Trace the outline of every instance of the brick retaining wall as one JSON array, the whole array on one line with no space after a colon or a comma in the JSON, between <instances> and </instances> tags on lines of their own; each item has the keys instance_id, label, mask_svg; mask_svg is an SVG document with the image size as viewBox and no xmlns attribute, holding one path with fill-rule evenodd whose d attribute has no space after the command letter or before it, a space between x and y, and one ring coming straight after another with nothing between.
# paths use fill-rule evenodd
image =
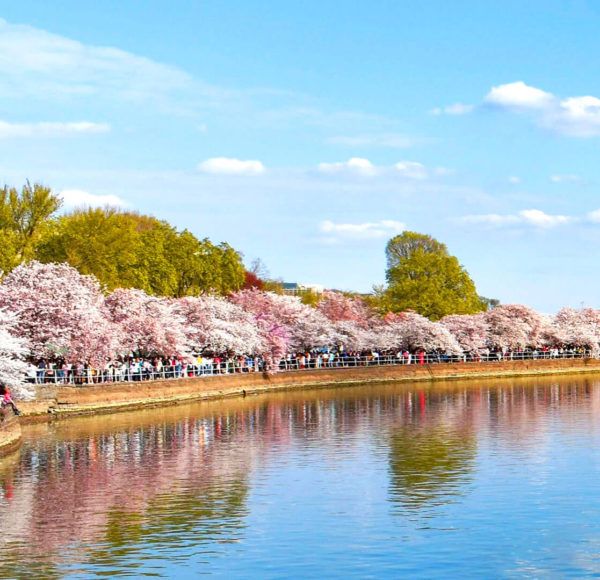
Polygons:
<instances>
[{"instance_id":1,"label":"brick retaining wall","mask_svg":"<svg viewBox=\"0 0 600 580\"><path fill-rule=\"evenodd\" d=\"M492 363L445 364L393 366L376 366L353 368L338 368L285 372L270 375L259 373L198 377L182 379L97 385L80 387L64 386L52 387L54 399L48 397L48 392L45 387L39 387L45 400L20 404L25 420L59 415L108 412L139 407L172 404L179 402L239 395L285 389L376 382L405 381L425 381L483 377L522 376L561 373L600 372L600 361L593 359L562 359L554 360L520 361Z\"/></svg>"}]
</instances>

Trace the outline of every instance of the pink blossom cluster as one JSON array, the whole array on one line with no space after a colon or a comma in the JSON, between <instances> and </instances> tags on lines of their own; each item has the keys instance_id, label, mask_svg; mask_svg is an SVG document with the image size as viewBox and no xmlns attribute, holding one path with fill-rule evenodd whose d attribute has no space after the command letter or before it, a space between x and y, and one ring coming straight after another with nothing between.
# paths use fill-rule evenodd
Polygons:
<instances>
[{"instance_id":1,"label":"pink blossom cluster","mask_svg":"<svg viewBox=\"0 0 600 580\"><path fill-rule=\"evenodd\" d=\"M476 353L486 349L573 345L584 346L597 355L600 341L600 311L589 308L578 310L564 308L554 316L540 314L524 305L504 305L476 315L453 315L434 323L413 311L379 317L362 299L331 291L325 291L315 308L304 304L299 298L255 289L238 291L227 298L209 295L176 299L149 295L138 289L118 289L107 295L95 277L82 275L69 265L32 262L17 267L0 282L0 380L11 384L22 371L22 358L60 358L73 362L101 363L110 358L135 353L162 356L185 356L202 352L228 352L234 355L263 356L274 369L286 353L327 347L357 352L373 350L441 351L449 354Z\"/></svg>"}]
</instances>

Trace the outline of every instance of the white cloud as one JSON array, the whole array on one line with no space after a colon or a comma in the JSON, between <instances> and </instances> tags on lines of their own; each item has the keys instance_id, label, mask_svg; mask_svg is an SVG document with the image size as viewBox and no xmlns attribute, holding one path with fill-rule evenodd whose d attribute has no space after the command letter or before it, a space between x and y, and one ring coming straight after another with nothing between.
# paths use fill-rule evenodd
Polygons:
<instances>
[{"instance_id":1,"label":"white cloud","mask_svg":"<svg viewBox=\"0 0 600 580\"><path fill-rule=\"evenodd\" d=\"M508 178L508 182L512 184L520 184L522 179L516 176L511 176L509 177Z\"/></svg>"},{"instance_id":2,"label":"white cloud","mask_svg":"<svg viewBox=\"0 0 600 580\"><path fill-rule=\"evenodd\" d=\"M570 222L572 218L567 216L557 215L550 215L540 210L533 209L519 211L519 214L523 219L526 222L539 227L552 227Z\"/></svg>"},{"instance_id":3,"label":"white cloud","mask_svg":"<svg viewBox=\"0 0 600 580\"><path fill-rule=\"evenodd\" d=\"M558 108L548 112L547 117L541 122L546 126L566 135L576 137L591 137L600 135L600 99L590 96L573 97L563 100Z\"/></svg>"},{"instance_id":4,"label":"white cloud","mask_svg":"<svg viewBox=\"0 0 600 580\"><path fill-rule=\"evenodd\" d=\"M362 158L352 158L345 162L323 163L319 163L317 167L320 172L331 174L345 172L356 173L365 176L370 176L377 173L377 169L369 160Z\"/></svg>"},{"instance_id":5,"label":"white cloud","mask_svg":"<svg viewBox=\"0 0 600 580\"><path fill-rule=\"evenodd\" d=\"M99 95L129 99L157 99L195 84L191 76L178 68L160 63L111 47L91 46L28 26L10 24L0 19L0 93L9 96L28 94L36 98L61 98L75 96Z\"/></svg>"},{"instance_id":6,"label":"white cloud","mask_svg":"<svg viewBox=\"0 0 600 580\"><path fill-rule=\"evenodd\" d=\"M484 102L503 108L530 109L543 109L553 102L555 97L551 94L536 88L527 85L521 81L497 86L492 88L488 94L484 97Z\"/></svg>"},{"instance_id":7,"label":"white cloud","mask_svg":"<svg viewBox=\"0 0 600 580\"><path fill-rule=\"evenodd\" d=\"M378 222L369 222L358 224L338 224L327 220L322 222L319 227L321 231L332 236L347 238L355 238L359 239L388 237L402 232L407 227L403 223L392 220L382 220Z\"/></svg>"},{"instance_id":8,"label":"white cloud","mask_svg":"<svg viewBox=\"0 0 600 580\"><path fill-rule=\"evenodd\" d=\"M574 182L581 181L581 176L574 174L555 174L550 177L551 181L555 183Z\"/></svg>"},{"instance_id":9,"label":"white cloud","mask_svg":"<svg viewBox=\"0 0 600 580\"><path fill-rule=\"evenodd\" d=\"M393 179L399 175L409 180L422 181L426 180L432 175L443 177L454 174L455 170L450 168L439 166L429 170L421 163L413 161L401 161L391 166L376 166L367 159L361 158L352 158L345 162L327 163L320 163L317 167L320 172L330 174L344 174L348 175L357 174L363 176L376 176L383 179L388 178Z\"/></svg>"},{"instance_id":10,"label":"white cloud","mask_svg":"<svg viewBox=\"0 0 600 580\"><path fill-rule=\"evenodd\" d=\"M63 200L64 206L68 208L81 207L102 207L106 206L123 207L129 206L129 204L115 195L95 195L85 191L77 190L64 190L59 195Z\"/></svg>"},{"instance_id":11,"label":"white cloud","mask_svg":"<svg viewBox=\"0 0 600 580\"><path fill-rule=\"evenodd\" d=\"M529 209L520 211L515 214L495 214L473 215L464 216L458 220L462 223L468 224L485 225L491 227L502 227L514 225L527 225L542 228L550 228L566 224L575 220L575 218L559 215L550 215L538 209Z\"/></svg>"},{"instance_id":12,"label":"white cloud","mask_svg":"<svg viewBox=\"0 0 600 580\"><path fill-rule=\"evenodd\" d=\"M537 125L562 135L582 138L600 136L600 99L592 96L570 97L562 99L550 93L519 81L493 87L483 100L487 104L508 112L529 113Z\"/></svg>"},{"instance_id":13,"label":"white cloud","mask_svg":"<svg viewBox=\"0 0 600 580\"><path fill-rule=\"evenodd\" d=\"M407 161L401 161L395 165L395 169L403 176L410 179L422 180L427 179L428 175L426 170L423 164L417 162Z\"/></svg>"},{"instance_id":14,"label":"white cloud","mask_svg":"<svg viewBox=\"0 0 600 580\"><path fill-rule=\"evenodd\" d=\"M399 134L384 134L380 135L343 136L332 137L325 140L326 144L338 145L350 147L371 147L394 148L407 148L412 146L412 141L409 137Z\"/></svg>"},{"instance_id":15,"label":"white cloud","mask_svg":"<svg viewBox=\"0 0 600 580\"><path fill-rule=\"evenodd\" d=\"M600 223L600 209L597 209L587 214L587 219L593 223Z\"/></svg>"},{"instance_id":16,"label":"white cloud","mask_svg":"<svg viewBox=\"0 0 600 580\"><path fill-rule=\"evenodd\" d=\"M205 173L227 175L259 175L265 173L266 169L262 162L255 160L241 160L233 158L222 158L213 158L206 160L198 165L199 170Z\"/></svg>"},{"instance_id":17,"label":"white cloud","mask_svg":"<svg viewBox=\"0 0 600 580\"><path fill-rule=\"evenodd\" d=\"M72 135L91 134L99 134L108 132L111 127L107 124L103 124L88 122L50 122L28 123L11 123L0 120L0 139L4 138L21 137L59 137Z\"/></svg>"}]
</instances>

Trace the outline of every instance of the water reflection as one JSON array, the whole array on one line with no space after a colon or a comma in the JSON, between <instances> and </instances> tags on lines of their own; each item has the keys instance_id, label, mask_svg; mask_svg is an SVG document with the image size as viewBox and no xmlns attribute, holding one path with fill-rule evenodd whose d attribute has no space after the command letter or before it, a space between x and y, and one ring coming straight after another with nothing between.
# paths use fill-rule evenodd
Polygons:
<instances>
[{"instance_id":1,"label":"water reflection","mask_svg":"<svg viewBox=\"0 0 600 580\"><path fill-rule=\"evenodd\" d=\"M374 473L387 474L386 509L395 519L385 524L391 530L409 520L439 517L449 505L469 495L475 475L487 458L514 454L518 461L543 457L557 433L567 436L595 427L600 416L600 386L588 380L531 379L499 382L437 384L432 388L397 385L289 393L99 417L82 418L24 428L26 441L20 452L0 461L0 519L2 526L0 577L61 577L65 575L155 574L168 576L174 563L194 563L196 571L210 570L219 556L230 555L233 548L245 551L258 534L252 523L253 504L250 499L258 479L267 477L269 464L297 462L303 469L322 470L322 459L330 470L362 457L366 468L352 483L377 497ZM295 523L310 528L311 521ZM267 500L276 503L275 494Z\"/></svg>"},{"instance_id":2,"label":"water reflection","mask_svg":"<svg viewBox=\"0 0 600 580\"><path fill-rule=\"evenodd\" d=\"M474 461L476 450L475 438L468 433L440 428L430 425L424 427L412 425L394 431L390 443L391 500L398 503L409 511L417 512L423 509L448 501L465 489Z\"/></svg>"}]
</instances>

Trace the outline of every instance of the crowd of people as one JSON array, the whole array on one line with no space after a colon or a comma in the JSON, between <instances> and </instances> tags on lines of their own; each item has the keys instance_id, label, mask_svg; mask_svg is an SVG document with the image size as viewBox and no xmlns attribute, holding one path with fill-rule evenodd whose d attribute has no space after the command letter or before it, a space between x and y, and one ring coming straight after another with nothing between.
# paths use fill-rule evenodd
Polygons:
<instances>
[{"instance_id":1,"label":"crowd of people","mask_svg":"<svg viewBox=\"0 0 600 580\"><path fill-rule=\"evenodd\" d=\"M39 384L72 384L77 385L131 381L145 381L163 379L176 379L240 373L265 372L269 367L268 361L258 356L235 356L224 353L203 353L189 357L154 357L132 356L107 360L104 365L95 365L85 362L72 363L62 359L46 359L30 360L28 365L27 382ZM342 350L316 349L306 352L288 353L275 365L279 371L298 371L314 369L364 366L488 362L501 362L507 360L526 360L572 358L582 358L589 355L588 349L576 346L548 348L544 346L538 348L514 349L498 348L452 355L441 351L373 350L359 352Z\"/></svg>"}]
</instances>

